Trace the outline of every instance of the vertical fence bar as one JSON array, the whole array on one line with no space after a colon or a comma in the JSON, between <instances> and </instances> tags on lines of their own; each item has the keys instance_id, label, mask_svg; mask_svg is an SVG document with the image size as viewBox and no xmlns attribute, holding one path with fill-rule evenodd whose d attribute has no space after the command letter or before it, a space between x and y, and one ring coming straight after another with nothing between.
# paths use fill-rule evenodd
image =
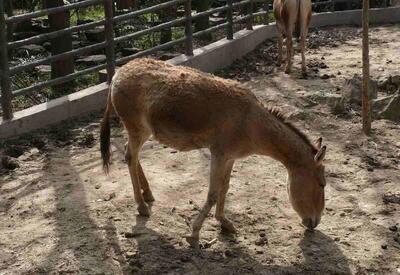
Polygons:
<instances>
[{"instance_id":1,"label":"vertical fence bar","mask_svg":"<svg viewBox=\"0 0 400 275\"><path fill-rule=\"evenodd\" d=\"M346 4L346 8L347 10L351 10L352 8L352 1L348 1Z\"/></svg>"},{"instance_id":2,"label":"vertical fence bar","mask_svg":"<svg viewBox=\"0 0 400 275\"><path fill-rule=\"evenodd\" d=\"M227 39L229 40L233 40L233 20L233 5L232 0L227 0L227 4L228 8L227 13Z\"/></svg>"},{"instance_id":3,"label":"vertical fence bar","mask_svg":"<svg viewBox=\"0 0 400 275\"><path fill-rule=\"evenodd\" d=\"M115 58L114 39L113 16L113 0L104 0L105 20L105 38L107 43L106 47L107 61L107 83L110 84L115 72Z\"/></svg>"},{"instance_id":4,"label":"vertical fence bar","mask_svg":"<svg viewBox=\"0 0 400 275\"><path fill-rule=\"evenodd\" d=\"M269 0L265 0L264 5L263 3L263 8L266 13L264 17L264 25L269 25Z\"/></svg>"},{"instance_id":5,"label":"vertical fence bar","mask_svg":"<svg viewBox=\"0 0 400 275\"><path fill-rule=\"evenodd\" d=\"M330 10L331 12L335 12L335 1L333 0L331 0L331 5Z\"/></svg>"},{"instance_id":6,"label":"vertical fence bar","mask_svg":"<svg viewBox=\"0 0 400 275\"><path fill-rule=\"evenodd\" d=\"M248 6L248 10L247 13L249 17L247 20L246 26L247 24L247 30L253 30L253 19L254 21L253 14L253 10L254 0L250 0L250 2Z\"/></svg>"},{"instance_id":7,"label":"vertical fence bar","mask_svg":"<svg viewBox=\"0 0 400 275\"><path fill-rule=\"evenodd\" d=\"M185 14L186 18L185 25L185 38L186 36L185 45L185 54L188 56L193 56L193 38L192 19L192 13L191 0L186 0L185 5Z\"/></svg>"},{"instance_id":8,"label":"vertical fence bar","mask_svg":"<svg viewBox=\"0 0 400 275\"><path fill-rule=\"evenodd\" d=\"M7 31L5 21L5 12L4 1L0 1L0 70L1 92L1 103L3 114L3 119L8 120L12 119L13 115L12 108L12 101L11 82L9 74L8 56L7 43Z\"/></svg>"},{"instance_id":9,"label":"vertical fence bar","mask_svg":"<svg viewBox=\"0 0 400 275\"><path fill-rule=\"evenodd\" d=\"M7 26L7 40L8 42L13 41L13 25L12 23L8 23ZM13 4L12 0L6 0L7 6L6 12L8 17L12 17L13 15Z\"/></svg>"}]
</instances>

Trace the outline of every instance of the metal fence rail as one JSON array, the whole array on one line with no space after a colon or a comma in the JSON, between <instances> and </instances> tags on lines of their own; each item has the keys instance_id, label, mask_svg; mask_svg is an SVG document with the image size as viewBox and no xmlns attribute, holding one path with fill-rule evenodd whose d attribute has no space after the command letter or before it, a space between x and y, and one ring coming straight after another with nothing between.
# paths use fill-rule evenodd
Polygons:
<instances>
[{"instance_id":1,"label":"metal fence rail","mask_svg":"<svg viewBox=\"0 0 400 275\"><path fill-rule=\"evenodd\" d=\"M42 10L21 15L12 16L7 18L5 13L4 2L0 0L0 58L1 102L4 121L13 118L12 99L16 96L25 95L47 87L68 82L81 76L89 74L107 68L107 80L109 84L117 66L136 58L152 54L158 51L183 44L187 56L193 55L193 39L225 28L227 39L233 39L234 25L243 22L248 30L252 30L255 18L262 18L263 24L269 24L269 14L272 8L272 0L242 0L234 3L230 0L226 0L226 5L196 13L192 12L192 0L173 0L139 10L129 12L125 14L114 16L113 0L84 0L77 3ZM86 8L95 5L104 5L105 19L70 27L63 29L15 41L7 41L7 26L20 22L40 17L81 8ZM8 52L19 47L44 41L65 35L87 30L104 25L105 33L105 41L26 63L10 67ZM11 76L34 68L38 66L71 57L89 53L104 48L106 52L106 63L81 70L65 76L38 83L28 87L12 91ZM174 26L184 27L184 37L117 59L115 57L115 46L121 43L127 41ZM157 12L169 7L179 5L184 6L184 16L170 21L164 22L155 26L117 37L115 37L115 25L124 22L128 22L136 19L140 16L150 13ZM194 32L192 22L197 19L218 12L225 12L225 18L224 22L201 31ZM361 2L356 0L327 0L313 3L313 7L329 7L333 12L335 3L347 2L345 3ZM238 9L247 11L238 18L233 18L233 12ZM258 12L253 8L257 5L263 10Z\"/></svg>"},{"instance_id":2,"label":"metal fence rail","mask_svg":"<svg viewBox=\"0 0 400 275\"><path fill-rule=\"evenodd\" d=\"M267 6L271 5L271 0L246 0L234 3L229 0L225 6L215 8L202 12L192 14L191 0L174 0L163 3L117 16L113 16L113 0L85 0L76 3L54 8L46 9L30 13L6 18L4 11L3 1L0 1L0 45L1 53L0 57L1 63L0 73L1 81L1 100L4 120L12 118L11 100L16 96L28 94L47 87L64 83L80 77L106 68L109 83L114 73L116 64L121 65L133 59L151 54L177 45L184 44L186 55L193 55L193 39L222 29L226 29L228 39L233 39L233 25L246 20L249 30L252 26L252 21L255 16L267 16L268 9L253 14L253 4L262 2ZM76 26L15 41L7 42L5 24L13 24L39 17L80 8L84 8L100 4L104 5L105 19ZM104 25L105 31L105 41L41 59L10 67L7 52L12 49L56 38L63 35L91 29ZM89 53L101 49L106 49L106 63L75 72L71 74L35 84L31 86L13 91L11 89L11 76L34 68L38 66L71 57ZM132 40L141 36L172 27L184 25L185 31L184 37L154 47L135 54L115 59L115 46L123 42ZM177 19L159 24L143 30L114 38L114 24L131 21L142 15L159 11L171 6L175 6L184 4L185 16ZM219 12L227 11L226 22L195 33L192 25L193 20ZM232 19L233 10L247 5L249 14L236 20Z\"/></svg>"}]
</instances>

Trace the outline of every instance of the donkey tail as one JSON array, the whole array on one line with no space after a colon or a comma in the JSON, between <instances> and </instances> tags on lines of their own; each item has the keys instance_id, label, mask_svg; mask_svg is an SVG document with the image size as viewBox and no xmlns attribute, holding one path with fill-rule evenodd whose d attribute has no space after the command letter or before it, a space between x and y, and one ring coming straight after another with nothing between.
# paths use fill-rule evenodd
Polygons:
<instances>
[{"instance_id":1,"label":"donkey tail","mask_svg":"<svg viewBox=\"0 0 400 275\"><path fill-rule=\"evenodd\" d=\"M109 171L109 167L111 163L110 137L110 114L113 110L113 107L111 99L111 90L112 84L110 84L109 87L107 103L106 107L101 124L100 139L100 149L103 162L103 170L107 175Z\"/></svg>"}]
</instances>

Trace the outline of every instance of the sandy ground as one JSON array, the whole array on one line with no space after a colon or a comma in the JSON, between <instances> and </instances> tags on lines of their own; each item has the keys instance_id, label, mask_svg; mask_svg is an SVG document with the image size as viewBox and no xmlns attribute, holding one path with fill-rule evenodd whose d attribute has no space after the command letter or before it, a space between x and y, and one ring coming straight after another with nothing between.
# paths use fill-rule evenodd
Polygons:
<instances>
[{"instance_id":1,"label":"sandy ground","mask_svg":"<svg viewBox=\"0 0 400 275\"><path fill-rule=\"evenodd\" d=\"M299 219L289 204L286 192L286 171L282 165L266 157L254 156L235 162L227 201L227 215L240 231L236 236L221 235L218 224L213 217L207 218L201 233L203 248L200 253L191 250L182 238L190 232L189 224L206 198L210 154L207 150L179 153L150 139L145 145L141 155L141 162L156 198L150 219L137 216L128 170L123 160L124 138L120 128L113 127L113 162L111 176L105 176L102 172L98 148L98 115L82 122L65 124L47 132L28 137L2 149L18 155L20 167L12 171L1 171L0 180L0 274L170 274L291 274L306 273L329 274L400 274L400 138L400 124L384 120L374 121L372 137L367 138L360 133L360 117L356 108L345 116L333 116L328 105L312 104L301 95L306 91L324 91L338 94L345 80L361 71L361 41L357 29L339 28L323 30L325 36L347 34L341 43L322 43L307 53L310 71L316 62L323 62L329 67L310 74L309 79L301 79L297 54L294 73L288 77L280 69L262 62L277 51L268 41L254 53L219 74L235 78L246 73L244 85L252 89L262 101L278 105L291 114L292 120L313 138L323 136L328 146L327 163L326 211L321 223L315 232L306 232L299 224ZM371 61L372 75L377 78L400 73L400 26L377 27L372 29ZM256 70L244 72L242 65L256 60ZM320 78L324 74L336 76L326 79Z\"/></svg>"}]
</instances>

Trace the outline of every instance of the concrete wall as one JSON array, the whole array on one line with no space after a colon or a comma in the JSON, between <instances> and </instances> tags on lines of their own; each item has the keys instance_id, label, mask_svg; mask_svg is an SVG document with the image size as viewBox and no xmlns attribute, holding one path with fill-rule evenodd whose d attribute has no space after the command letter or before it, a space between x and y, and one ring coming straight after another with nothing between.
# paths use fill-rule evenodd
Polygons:
<instances>
[{"instance_id":1,"label":"concrete wall","mask_svg":"<svg viewBox=\"0 0 400 275\"><path fill-rule=\"evenodd\" d=\"M194 56L190 57L183 55L177 57L169 60L170 63L176 65L182 65L192 67L207 72L212 72L230 65L235 59L238 59L255 49L260 44L267 39L276 37L277 32L275 24L267 26L255 26L253 31L246 30L242 30L234 34L234 39L232 40L223 39L199 49L194 50Z\"/></svg>"},{"instance_id":2,"label":"concrete wall","mask_svg":"<svg viewBox=\"0 0 400 275\"><path fill-rule=\"evenodd\" d=\"M252 51L261 43L267 39L275 38L277 34L275 23L267 26L258 26L254 27L254 31L242 30L235 34L235 40L230 41L225 39L220 40L203 48L195 50L194 56L190 57L182 55L170 60L171 64L178 64L193 67L208 72L212 72L230 65L236 59L238 59ZM311 23L311 28L342 25L354 25L361 26L362 20L361 10L346 11L329 13L314 14ZM375 9L371 9L370 14L370 20L371 24L383 24L400 22L400 7L390 7L392 8Z\"/></svg>"},{"instance_id":3,"label":"concrete wall","mask_svg":"<svg viewBox=\"0 0 400 275\"><path fill-rule=\"evenodd\" d=\"M0 138L7 138L14 137L21 134L53 124L97 110L100 110L105 107L107 88L104 83L85 90L42 104L15 113L14 119L10 121L2 121L0 118ZM229 65L235 60L254 50L257 46L265 40L276 37L276 32L275 23L267 26L255 26L253 31L243 30L235 33L234 40L223 39L194 51L194 56L189 57L182 55L170 60L170 64L190 66L208 72L213 72ZM326 13L313 15L311 27L319 27L339 25L361 25L361 10ZM371 10L370 18L372 24L379 24L400 22L400 7L390 7L392 8L376 9Z\"/></svg>"},{"instance_id":4,"label":"concrete wall","mask_svg":"<svg viewBox=\"0 0 400 275\"><path fill-rule=\"evenodd\" d=\"M0 118L0 139L9 138L54 124L58 123L64 120L82 115L91 112L99 110L105 106L107 98L108 85L103 83L84 90L41 104L32 107L21 111L15 112L13 120L7 121L2 121Z\"/></svg>"},{"instance_id":5,"label":"concrete wall","mask_svg":"<svg viewBox=\"0 0 400 275\"><path fill-rule=\"evenodd\" d=\"M331 13L327 13L317 14L313 15L311 23L312 28L325 26L346 25L352 25L361 26L362 22L362 10L353 10L351 11L346 11ZM389 7L391 8L373 9L370 10L370 24L384 24L400 22L400 7Z\"/></svg>"}]
</instances>

